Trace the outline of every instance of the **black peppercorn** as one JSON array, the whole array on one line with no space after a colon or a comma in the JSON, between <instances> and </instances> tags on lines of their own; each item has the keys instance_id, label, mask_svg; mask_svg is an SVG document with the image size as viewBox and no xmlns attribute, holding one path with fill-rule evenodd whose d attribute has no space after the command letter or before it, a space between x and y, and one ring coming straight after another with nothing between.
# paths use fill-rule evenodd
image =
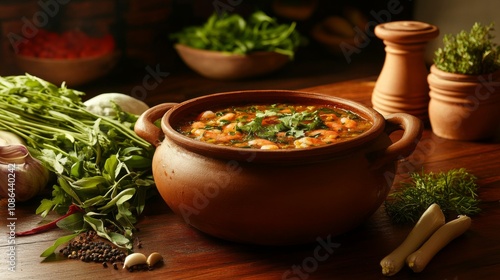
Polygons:
<instances>
[{"instance_id":1,"label":"black peppercorn","mask_svg":"<svg viewBox=\"0 0 500 280\"><path fill-rule=\"evenodd\" d=\"M123 261L125 257L125 253L111 245L103 241L96 241L93 239L97 236L94 231L90 231L81 235L77 239L70 242L63 248L62 247L59 251L61 254L69 259L78 259L85 262L99 262L108 265L107 262L114 263L116 267L116 261Z\"/></svg>"}]
</instances>

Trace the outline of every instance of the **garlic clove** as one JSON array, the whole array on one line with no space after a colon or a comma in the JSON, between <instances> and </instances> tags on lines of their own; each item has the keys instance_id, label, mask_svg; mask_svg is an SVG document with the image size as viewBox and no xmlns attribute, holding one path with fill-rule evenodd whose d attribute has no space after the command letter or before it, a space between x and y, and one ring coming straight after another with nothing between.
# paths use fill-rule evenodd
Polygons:
<instances>
[{"instance_id":1,"label":"garlic clove","mask_svg":"<svg viewBox=\"0 0 500 280\"><path fill-rule=\"evenodd\" d=\"M124 262L123 269L126 269L136 265L147 264L147 259L145 255L141 253L133 253L131 254L130 254L126 257Z\"/></svg>"},{"instance_id":2,"label":"garlic clove","mask_svg":"<svg viewBox=\"0 0 500 280\"><path fill-rule=\"evenodd\" d=\"M151 268L155 266L158 263L162 261L163 261L163 259L162 255L156 252L154 252L149 255L147 259L147 264L149 268Z\"/></svg>"}]
</instances>

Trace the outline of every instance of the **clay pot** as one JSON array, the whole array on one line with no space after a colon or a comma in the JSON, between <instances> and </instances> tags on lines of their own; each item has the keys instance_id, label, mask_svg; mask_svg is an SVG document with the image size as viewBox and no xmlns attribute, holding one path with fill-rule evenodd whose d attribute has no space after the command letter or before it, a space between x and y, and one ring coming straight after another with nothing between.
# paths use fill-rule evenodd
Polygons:
<instances>
[{"instance_id":1,"label":"clay pot","mask_svg":"<svg viewBox=\"0 0 500 280\"><path fill-rule=\"evenodd\" d=\"M374 110L349 100L318 94L293 91L260 90L222 93L192 99L179 104L169 103L157 105L140 116L135 128L137 134L157 147L153 160L153 174L159 192L170 208L192 226L215 237L244 243L273 245L296 244L313 242L319 237L334 236L355 228L372 214L385 199L391 187L396 170L396 161L412 153L422 132L422 125L419 119L404 113L389 115L386 119ZM274 103L278 102L318 104L332 104L349 110L373 122L373 128L352 140L315 148L286 150L266 150L235 148L200 142L184 136L176 131L176 125L189 116L194 116L208 109L253 103ZM400 140L393 143L388 135L397 130L405 130ZM161 118L161 130L153 124Z\"/></svg>"},{"instance_id":2,"label":"clay pot","mask_svg":"<svg viewBox=\"0 0 500 280\"><path fill-rule=\"evenodd\" d=\"M440 137L449 139L471 141L492 138L499 129L500 109L500 71L491 74L481 75L480 76L449 73L438 69L435 65L432 64L428 78L430 89L429 117L433 132Z\"/></svg>"}]
</instances>

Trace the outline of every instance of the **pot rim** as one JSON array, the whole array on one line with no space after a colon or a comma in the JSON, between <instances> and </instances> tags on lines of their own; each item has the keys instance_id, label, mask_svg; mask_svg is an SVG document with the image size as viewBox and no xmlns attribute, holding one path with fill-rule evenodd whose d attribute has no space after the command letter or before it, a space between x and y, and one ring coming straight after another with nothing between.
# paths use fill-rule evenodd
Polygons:
<instances>
[{"instance_id":1,"label":"pot rim","mask_svg":"<svg viewBox=\"0 0 500 280\"><path fill-rule=\"evenodd\" d=\"M500 70L492 73L477 75L470 75L451 73L440 70L433 64L430 69L430 73L427 78L430 90L429 95L431 99L438 99L447 102L462 104L479 103L483 104L492 103L498 103L500 100Z\"/></svg>"},{"instance_id":2,"label":"pot rim","mask_svg":"<svg viewBox=\"0 0 500 280\"><path fill-rule=\"evenodd\" d=\"M359 151L362 146L366 146L377 138L385 130L385 118L379 113L373 109L354 101L324 94L289 90L243 90L207 95L185 101L176 105L162 116L161 125L165 137L184 148L195 153L213 157L256 162L303 162L307 160L313 160L318 161L330 159L334 156L340 156ZM188 114L197 114L210 109L238 104L261 103L278 103L304 103L336 105L340 108L350 110L372 122L372 127L364 133L352 139L322 146L300 149L265 150L232 147L216 145L192 139L177 132L174 128L179 121L184 120Z\"/></svg>"},{"instance_id":3,"label":"pot rim","mask_svg":"<svg viewBox=\"0 0 500 280\"><path fill-rule=\"evenodd\" d=\"M500 70L495 71L495 72L476 75L472 75L456 73L447 72L439 69L435 64L432 64L430 68L430 72L435 75L443 79L447 80L452 81L471 82L476 83L479 81L490 81L495 80L500 77Z\"/></svg>"}]
</instances>

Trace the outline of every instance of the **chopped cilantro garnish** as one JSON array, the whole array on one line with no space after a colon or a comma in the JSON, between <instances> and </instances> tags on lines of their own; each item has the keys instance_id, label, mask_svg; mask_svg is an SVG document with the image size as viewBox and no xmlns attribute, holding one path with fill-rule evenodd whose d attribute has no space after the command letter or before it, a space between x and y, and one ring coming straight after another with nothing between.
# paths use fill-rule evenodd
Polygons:
<instances>
[{"instance_id":1,"label":"chopped cilantro garnish","mask_svg":"<svg viewBox=\"0 0 500 280\"><path fill-rule=\"evenodd\" d=\"M249 137L257 137L270 140L274 140L278 132L284 132L289 136L296 138L304 137L306 132L314 129L326 127L320 117L318 110L311 112L306 111L287 113L280 113L272 109L270 110L256 112L256 117L253 121L239 125L237 130L248 133ZM278 123L263 125L264 118L277 117Z\"/></svg>"}]
</instances>

